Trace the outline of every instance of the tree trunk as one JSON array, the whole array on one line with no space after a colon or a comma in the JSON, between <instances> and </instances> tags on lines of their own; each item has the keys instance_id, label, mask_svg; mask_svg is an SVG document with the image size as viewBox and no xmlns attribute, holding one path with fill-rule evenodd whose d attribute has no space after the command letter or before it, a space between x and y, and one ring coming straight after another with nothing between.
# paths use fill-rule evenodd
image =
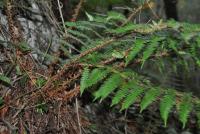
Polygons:
<instances>
[{"instance_id":1,"label":"tree trunk","mask_svg":"<svg viewBox=\"0 0 200 134\"><path fill-rule=\"evenodd\" d=\"M177 6L176 8L177 2L179 0L164 0L165 8L166 15L167 19L171 19L178 20Z\"/></svg>"}]
</instances>

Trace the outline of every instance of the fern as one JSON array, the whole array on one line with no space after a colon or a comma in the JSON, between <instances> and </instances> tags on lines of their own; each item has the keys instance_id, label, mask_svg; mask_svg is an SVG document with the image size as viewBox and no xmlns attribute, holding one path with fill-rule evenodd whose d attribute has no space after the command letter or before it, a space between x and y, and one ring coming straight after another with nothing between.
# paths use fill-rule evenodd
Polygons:
<instances>
[{"instance_id":1,"label":"fern","mask_svg":"<svg viewBox=\"0 0 200 134\"><path fill-rule=\"evenodd\" d=\"M97 92L95 92L95 100L99 98L103 99L105 98L114 90L121 84L122 80L120 75L118 74L113 74L111 77L106 80Z\"/></svg>"},{"instance_id":2,"label":"fern","mask_svg":"<svg viewBox=\"0 0 200 134\"><path fill-rule=\"evenodd\" d=\"M152 55L157 48L159 44L159 40L160 42L163 38L155 36L155 37L152 38L148 47L143 53L142 63L143 61L142 65L143 67L144 62Z\"/></svg>"},{"instance_id":3,"label":"fern","mask_svg":"<svg viewBox=\"0 0 200 134\"><path fill-rule=\"evenodd\" d=\"M166 94L164 96L160 103L160 110L161 118L162 118L164 122L164 126L166 127L167 125L167 121L170 111L175 103L175 92L172 90L168 90Z\"/></svg>"},{"instance_id":4,"label":"fern","mask_svg":"<svg viewBox=\"0 0 200 134\"><path fill-rule=\"evenodd\" d=\"M168 47L176 52L178 51L177 48L176 44L177 46L177 42L174 40L170 39L168 41L169 45L170 46Z\"/></svg>"},{"instance_id":5,"label":"fern","mask_svg":"<svg viewBox=\"0 0 200 134\"><path fill-rule=\"evenodd\" d=\"M97 69L99 68L95 69L91 72L89 79L88 80L87 88L88 87L89 87L96 84L107 76L109 72L107 71L109 70Z\"/></svg>"},{"instance_id":6,"label":"fern","mask_svg":"<svg viewBox=\"0 0 200 134\"><path fill-rule=\"evenodd\" d=\"M130 23L126 25L125 26L114 29L109 29L106 31L112 32L110 33L120 34L129 32L135 29L136 27L137 29L137 25Z\"/></svg>"},{"instance_id":7,"label":"fern","mask_svg":"<svg viewBox=\"0 0 200 134\"><path fill-rule=\"evenodd\" d=\"M185 128L185 124L186 125L189 114L192 109L191 95L185 94L187 95L184 95L179 106L179 119L182 123L183 124L183 128Z\"/></svg>"},{"instance_id":8,"label":"fern","mask_svg":"<svg viewBox=\"0 0 200 134\"><path fill-rule=\"evenodd\" d=\"M125 83L120 87L120 90L118 90L114 97L113 97L111 106L118 104L123 98L127 97L128 94L130 89L135 86L134 85L135 83L133 81L129 81L131 82Z\"/></svg>"},{"instance_id":9,"label":"fern","mask_svg":"<svg viewBox=\"0 0 200 134\"><path fill-rule=\"evenodd\" d=\"M131 90L129 95L124 99L121 110L128 109L130 106L132 104L136 101L139 96L143 93L144 89L142 87L135 85L131 88L133 89Z\"/></svg>"},{"instance_id":10,"label":"fern","mask_svg":"<svg viewBox=\"0 0 200 134\"><path fill-rule=\"evenodd\" d=\"M87 35L86 35L78 31L74 30L68 30L69 33L74 35L75 36L83 38L90 42L91 42L90 36L89 38Z\"/></svg>"},{"instance_id":11,"label":"fern","mask_svg":"<svg viewBox=\"0 0 200 134\"><path fill-rule=\"evenodd\" d=\"M149 105L154 101L155 101L158 96L160 95L161 91L157 88L153 88L149 90L145 93L145 95L142 100L140 105L141 109L140 108L140 113L145 109L146 109L148 105Z\"/></svg>"},{"instance_id":12,"label":"fern","mask_svg":"<svg viewBox=\"0 0 200 134\"><path fill-rule=\"evenodd\" d=\"M132 48L128 55L126 59L126 64L127 66L132 59L133 61L136 56L142 49L145 45L145 41L141 39L137 39L134 44L134 48L133 46Z\"/></svg>"},{"instance_id":13,"label":"fern","mask_svg":"<svg viewBox=\"0 0 200 134\"><path fill-rule=\"evenodd\" d=\"M81 52L86 52L89 50L95 50L102 44L108 39L112 39L115 41L107 46L102 47L96 51L92 51L87 55L81 58L79 62L89 64L94 68L91 71L84 69L81 81L81 94L87 89L93 88L94 98L102 100L108 97L112 99L111 106L121 104L121 110L127 109L136 102L140 103L140 113L155 101L160 101L160 114L165 126L166 127L169 114L173 107L178 101L175 99L180 97L180 93L183 98L178 108L178 112L179 120L183 123L183 127L185 127L193 102L193 98L188 99L187 95L174 90L166 90L165 87L158 87L157 82L155 83L160 77L152 77L148 74L148 69L144 71L138 68L139 66L143 67L144 63L147 62L147 67L149 66L148 62L151 58L152 63L157 65L152 67L153 71L159 71L168 77L168 73L164 71L176 72L180 71L179 66L184 67L184 69L190 68L189 67L191 59L194 64L196 61L196 65L200 65L199 55L200 56L199 50L200 46L199 29L200 24L193 26L187 23L181 23L173 21L163 22L161 21L157 23L153 21L153 24L137 24L130 22L122 27L121 24L126 18L122 15L115 12L111 12L106 15L99 14L91 15L89 13L90 21L82 21L66 23L67 26L76 28L72 29L75 33L68 31L73 35L78 37L72 39L76 40L81 46ZM134 68L132 65L128 66L133 61L135 61ZM140 102L140 97L144 92L144 97L142 97ZM81 34L77 33L78 30Z\"/></svg>"},{"instance_id":14,"label":"fern","mask_svg":"<svg viewBox=\"0 0 200 134\"><path fill-rule=\"evenodd\" d=\"M106 21L108 21L108 22L112 20L116 20L115 21L117 20L118 21L125 21L126 19L126 17L122 14L117 12L111 11L112 12L108 12L108 18L107 16Z\"/></svg>"},{"instance_id":15,"label":"fern","mask_svg":"<svg viewBox=\"0 0 200 134\"><path fill-rule=\"evenodd\" d=\"M86 88L87 86L88 88L88 82L89 74L89 70L86 66L86 68L84 68L81 79L80 85L80 89L81 95L83 93Z\"/></svg>"}]
</instances>

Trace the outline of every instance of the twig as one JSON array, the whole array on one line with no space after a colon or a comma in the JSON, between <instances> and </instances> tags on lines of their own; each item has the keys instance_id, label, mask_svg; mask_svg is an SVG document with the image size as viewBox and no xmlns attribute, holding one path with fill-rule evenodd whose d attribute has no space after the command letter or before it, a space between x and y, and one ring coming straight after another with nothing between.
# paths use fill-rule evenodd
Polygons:
<instances>
[{"instance_id":1,"label":"twig","mask_svg":"<svg viewBox=\"0 0 200 134\"><path fill-rule=\"evenodd\" d=\"M23 110L27 103L24 103L18 111L16 112L12 118L15 119L19 113Z\"/></svg>"},{"instance_id":2,"label":"twig","mask_svg":"<svg viewBox=\"0 0 200 134\"><path fill-rule=\"evenodd\" d=\"M133 18L142 10L148 8L149 8L149 1L151 0L148 0L148 1L144 3L144 4L140 6L134 11L130 14L128 18L121 26L123 26L130 22L132 19Z\"/></svg>"},{"instance_id":3,"label":"twig","mask_svg":"<svg viewBox=\"0 0 200 134\"><path fill-rule=\"evenodd\" d=\"M61 5L60 0L57 0L57 2L58 6L61 19L64 30L65 34L66 37L68 34L67 29L65 25L64 20L63 14L61 9L62 9Z\"/></svg>"},{"instance_id":4,"label":"twig","mask_svg":"<svg viewBox=\"0 0 200 134\"><path fill-rule=\"evenodd\" d=\"M66 63L58 73L50 78L45 85L43 89L44 90L48 89L51 85L53 81L54 81L58 78L64 73L67 68L73 64L74 64L80 59L83 57L84 57L89 54L96 51L101 49L109 45L118 39L113 38L111 39L110 39L104 42L96 47L90 49L82 53L75 58L73 59L68 63Z\"/></svg>"},{"instance_id":5,"label":"twig","mask_svg":"<svg viewBox=\"0 0 200 134\"><path fill-rule=\"evenodd\" d=\"M78 101L77 97L75 100L76 104L76 111L78 124L79 130L79 134L82 134L81 124L80 121L79 110L78 106L79 107ZM76 84L75 85L76 87Z\"/></svg>"},{"instance_id":6,"label":"twig","mask_svg":"<svg viewBox=\"0 0 200 134\"><path fill-rule=\"evenodd\" d=\"M19 129L18 128L12 125L7 121L3 119L0 119L0 121L1 121L12 131Z\"/></svg>"},{"instance_id":7,"label":"twig","mask_svg":"<svg viewBox=\"0 0 200 134\"><path fill-rule=\"evenodd\" d=\"M147 4L149 8L149 10L150 8L152 13L156 19L159 19L158 15L154 12L156 11L153 11L151 3L150 2L148 3Z\"/></svg>"}]
</instances>

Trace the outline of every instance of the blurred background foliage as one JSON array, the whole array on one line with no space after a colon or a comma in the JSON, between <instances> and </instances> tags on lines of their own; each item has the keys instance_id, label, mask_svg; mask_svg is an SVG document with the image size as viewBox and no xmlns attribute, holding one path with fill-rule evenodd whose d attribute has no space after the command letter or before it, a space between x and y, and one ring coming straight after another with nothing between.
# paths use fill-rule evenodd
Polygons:
<instances>
[{"instance_id":1,"label":"blurred background foliage","mask_svg":"<svg viewBox=\"0 0 200 134\"><path fill-rule=\"evenodd\" d=\"M116 7L121 7L121 9L129 9L134 7L134 6L136 7L144 3L147 0L86 0L85 6L85 10L92 12L98 11L102 12L106 12L109 8L111 4L116 10ZM200 1L198 0L178 0L177 7L179 21L183 21L187 22L198 23L200 22L200 17L199 19L200 14L199 10L200 6ZM156 14L161 18L166 18L165 12L164 9L164 4L163 0L152 0L153 3L152 10ZM141 13L140 19L144 21L149 19L151 17L147 17L150 16L152 17L152 13L148 11L149 12L145 12L145 11Z\"/></svg>"}]
</instances>

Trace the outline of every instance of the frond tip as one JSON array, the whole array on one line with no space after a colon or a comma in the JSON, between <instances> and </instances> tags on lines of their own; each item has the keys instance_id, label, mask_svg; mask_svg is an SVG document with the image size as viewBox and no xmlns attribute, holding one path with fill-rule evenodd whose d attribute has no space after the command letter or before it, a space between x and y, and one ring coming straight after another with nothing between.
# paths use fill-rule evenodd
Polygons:
<instances>
[{"instance_id":1,"label":"frond tip","mask_svg":"<svg viewBox=\"0 0 200 134\"><path fill-rule=\"evenodd\" d=\"M140 105L141 109L140 108L140 113L142 113L142 111L148 107L152 102L156 100L156 98L160 95L161 91L157 88L158 89L155 88L151 88L153 89L149 89L145 94L145 95L142 100Z\"/></svg>"},{"instance_id":2,"label":"frond tip","mask_svg":"<svg viewBox=\"0 0 200 134\"><path fill-rule=\"evenodd\" d=\"M170 111L175 103L175 91L173 90L168 90L166 94L164 96L160 103L160 110L161 118L162 118L164 122L164 126L166 127L167 125L167 121Z\"/></svg>"},{"instance_id":3,"label":"frond tip","mask_svg":"<svg viewBox=\"0 0 200 134\"><path fill-rule=\"evenodd\" d=\"M179 120L182 122L183 126L184 129L187 122L190 111L191 113L192 107L191 94L187 94L185 95L184 95L179 106L179 111L178 109L179 113Z\"/></svg>"}]
</instances>

